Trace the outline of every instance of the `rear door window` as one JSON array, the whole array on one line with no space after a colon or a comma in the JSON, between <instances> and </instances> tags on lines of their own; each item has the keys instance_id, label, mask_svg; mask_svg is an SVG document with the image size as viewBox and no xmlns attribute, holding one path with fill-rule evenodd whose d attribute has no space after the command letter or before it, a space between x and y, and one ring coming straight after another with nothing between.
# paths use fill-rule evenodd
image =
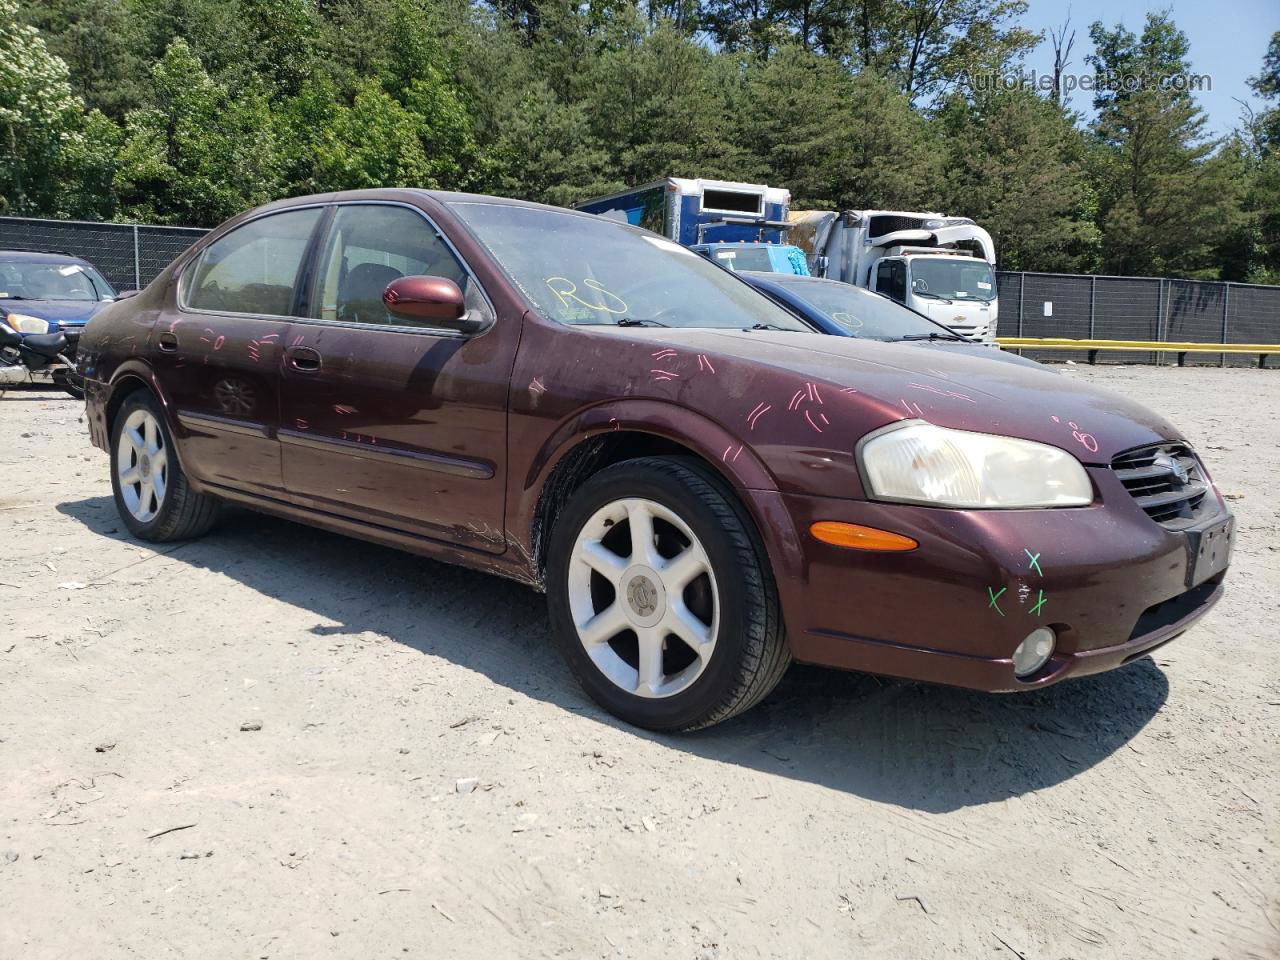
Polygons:
<instances>
[{"instance_id":1,"label":"rear door window","mask_svg":"<svg viewBox=\"0 0 1280 960\"><path fill-rule=\"evenodd\" d=\"M200 257L186 290L185 307L195 310L278 316L292 315L299 275L313 231L323 211L320 207L267 215L237 228L209 245Z\"/></svg>"}]
</instances>

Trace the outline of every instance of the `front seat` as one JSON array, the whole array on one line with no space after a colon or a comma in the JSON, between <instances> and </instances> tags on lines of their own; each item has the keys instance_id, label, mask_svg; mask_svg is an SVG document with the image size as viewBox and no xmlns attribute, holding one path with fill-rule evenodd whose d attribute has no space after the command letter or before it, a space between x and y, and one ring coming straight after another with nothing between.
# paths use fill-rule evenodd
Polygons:
<instances>
[{"instance_id":1,"label":"front seat","mask_svg":"<svg viewBox=\"0 0 1280 960\"><path fill-rule=\"evenodd\" d=\"M63 332L39 335L29 334L23 337L22 345L33 352L50 359L56 358L58 354L64 351L68 345L68 340Z\"/></svg>"},{"instance_id":2,"label":"front seat","mask_svg":"<svg viewBox=\"0 0 1280 960\"><path fill-rule=\"evenodd\" d=\"M362 263L351 269L339 284L337 319L350 322L385 323L387 314L382 298L385 288L393 281L404 276L401 272L387 265L372 263Z\"/></svg>"}]
</instances>

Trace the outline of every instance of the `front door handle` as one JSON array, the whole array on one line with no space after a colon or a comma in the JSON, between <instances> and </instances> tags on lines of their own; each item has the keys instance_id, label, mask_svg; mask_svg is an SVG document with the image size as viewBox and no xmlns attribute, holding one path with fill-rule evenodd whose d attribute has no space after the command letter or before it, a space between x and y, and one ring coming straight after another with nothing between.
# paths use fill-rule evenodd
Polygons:
<instances>
[{"instance_id":1,"label":"front door handle","mask_svg":"<svg viewBox=\"0 0 1280 960\"><path fill-rule=\"evenodd\" d=\"M303 346L297 346L286 349L286 356L289 366L300 373L316 373L322 368L322 358L320 353L312 348Z\"/></svg>"},{"instance_id":2,"label":"front door handle","mask_svg":"<svg viewBox=\"0 0 1280 960\"><path fill-rule=\"evenodd\" d=\"M179 342L177 336L171 332L163 332L158 339L158 347L162 352L171 353L176 352L179 347Z\"/></svg>"}]
</instances>

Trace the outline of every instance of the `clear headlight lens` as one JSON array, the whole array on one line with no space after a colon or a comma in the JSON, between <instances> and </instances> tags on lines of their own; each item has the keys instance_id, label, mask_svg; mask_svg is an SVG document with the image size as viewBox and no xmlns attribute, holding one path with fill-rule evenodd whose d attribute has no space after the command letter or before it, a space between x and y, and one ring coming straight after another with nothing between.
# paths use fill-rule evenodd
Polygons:
<instances>
[{"instance_id":1,"label":"clear headlight lens","mask_svg":"<svg viewBox=\"0 0 1280 960\"><path fill-rule=\"evenodd\" d=\"M950 429L919 421L880 433L863 442L859 455L870 494L877 499L952 507L983 508L1011 508L1077 506L1092 503L1093 488L1080 461L1062 449L1031 441Z\"/></svg>"},{"instance_id":2,"label":"clear headlight lens","mask_svg":"<svg viewBox=\"0 0 1280 960\"><path fill-rule=\"evenodd\" d=\"M45 319L18 313L10 313L5 320L16 332L31 334L43 334L49 332L49 323Z\"/></svg>"}]
</instances>

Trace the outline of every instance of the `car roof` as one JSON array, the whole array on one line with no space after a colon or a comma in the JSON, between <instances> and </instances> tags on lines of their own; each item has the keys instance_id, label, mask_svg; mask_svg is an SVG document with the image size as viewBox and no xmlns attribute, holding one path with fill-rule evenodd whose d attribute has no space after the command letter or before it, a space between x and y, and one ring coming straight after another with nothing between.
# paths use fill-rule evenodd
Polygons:
<instances>
[{"instance_id":1,"label":"car roof","mask_svg":"<svg viewBox=\"0 0 1280 960\"><path fill-rule=\"evenodd\" d=\"M408 187L388 187L334 192L291 197L269 203L250 211L258 213L288 208L292 206L321 203L340 203L356 201L392 201L410 195L427 197L444 204L469 203L481 203L528 208L573 215L594 221L602 219L599 215L571 208L484 194L436 190Z\"/></svg>"},{"instance_id":2,"label":"car roof","mask_svg":"<svg viewBox=\"0 0 1280 960\"><path fill-rule=\"evenodd\" d=\"M53 251L11 250L0 249L0 261L11 262L39 262L43 263L62 262L67 262L90 266L89 261L77 256L61 252Z\"/></svg>"}]
</instances>

